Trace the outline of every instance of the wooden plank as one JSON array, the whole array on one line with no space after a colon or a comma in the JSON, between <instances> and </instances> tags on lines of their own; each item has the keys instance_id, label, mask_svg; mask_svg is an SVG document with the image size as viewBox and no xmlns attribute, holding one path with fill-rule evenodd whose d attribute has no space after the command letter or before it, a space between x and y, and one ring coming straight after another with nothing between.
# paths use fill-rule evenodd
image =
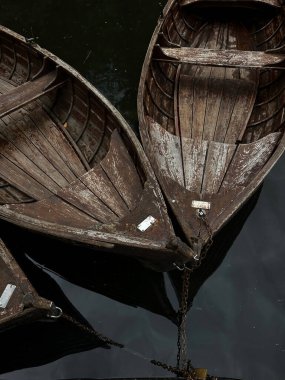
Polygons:
<instances>
[{"instance_id":1,"label":"wooden plank","mask_svg":"<svg viewBox=\"0 0 285 380\"><path fill-rule=\"evenodd\" d=\"M7 125L0 119L0 124L1 128L0 131L0 135L8 141L12 143L20 151L33 162L43 171L51 178L61 187L67 186L68 182L63 176L50 162L32 142L31 140L27 138L21 130L16 126L18 122L13 122L13 120Z\"/></svg>"},{"instance_id":2,"label":"wooden plank","mask_svg":"<svg viewBox=\"0 0 285 380\"><path fill-rule=\"evenodd\" d=\"M190 191L199 193L201 191L205 162L206 157L208 148L208 142L199 140L189 139L183 139L183 157L184 165L185 185L186 189Z\"/></svg>"},{"instance_id":3,"label":"wooden plank","mask_svg":"<svg viewBox=\"0 0 285 380\"><path fill-rule=\"evenodd\" d=\"M241 140L245 130L248 124L255 102L258 84L258 78L254 78L254 74L246 69L247 73L241 72L239 76L243 76L247 79L237 80L233 80L232 87L236 87L237 94L234 106L231 113L231 116L224 140L225 143L234 143L238 140ZM237 82L237 86L233 85ZM251 78L257 80L250 80Z\"/></svg>"},{"instance_id":4,"label":"wooden plank","mask_svg":"<svg viewBox=\"0 0 285 380\"><path fill-rule=\"evenodd\" d=\"M42 96L60 86L65 82L59 82L46 88L55 78L57 72L53 71L36 79L32 81L27 82L21 85L14 88L7 93L0 96L0 118L22 107L32 101Z\"/></svg>"},{"instance_id":5,"label":"wooden plank","mask_svg":"<svg viewBox=\"0 0 285 380\"><path fill-rule=\"evenodd\" d=\"M241 6L245 4L247 5L260 4L270 5L271 6L280 8L281 6L280 1L276 0L225 0L180 0L180 4L181 6L185 6L196 3L201 3L206 5L209 6L209 4L220 5L225 5L222 3L226 3L227 6Z\"/></svg>"},{"instance_id":6,"label":"wooden plank","mask_svg":"<svg viewBox=\"0 0 285 380\"><path fill-rule=\"evenodd\" d=\"M76 176L71 169L67 161L66 163L67 158L63 158L58 152L55 148L60 149L60 141L55 140L56 144L54 148L52 142L47 139L49 136L42 132L41 127L45 128L43 123L38 125L27 115L22 117L22 121L17 122L17 126L30 141L51 164L69 183L75 180ZM62 151L65 152L64 146L62 146Z\"/></svg>"},{"instance_id":7,"label":"wooden plank","mask_svg":"<svg viewBox=\"0 0 285 380\"><path fill-rule=\"evenodd\" d=\"M81 160L75 149L72 145L70 141L68 141L66 137L60 129L43 109L40 107L30 114L31 118L38 127L41 132L50 143L50 144L61 158L65 165L73 174L76 177L80 176L86 172L85 166Z\"/></svg>"},{"instance_id":8,"label":"wooden plank","mask_svg":"<svg viewBox=\"0 0 285 380\"><path fill-rule=\"evenodd\" d=\"M40 169L30 158L25 155L14 145L1 138L0 139L1 155L5 156L9 160L25 172L27 176L31 177L36 181L42 186L51 192L56 193L60 188L53 180L51 177L47 176L45 172Z\"/></svg>"},{"instance_id":9,"label":"wooden plank","mask_svg":"<svg viewBox=\"0 0 285 380\"><path fill-rule=\"evenodd\" d=\"M211 78L209 80L209 88L207 100L207 107L204 122L203 140L213 140L215 133L217 125L217 121L219 116L219 114L221 107L223 92L223 84L225 79L226 73L226 68L216 68L212 72Z\"/></svg>"},{"instance_id":10,"label":"wooden plank","mask_svg":"<svg viewBox=\"0 0 285 380\"><path fill-rule=\"evenodd\" d=\"M88 188L106 205L120 218L124 216L129 212L128 208L118 192L103 170L99 165L92 169L79 178L85 185Z\"/></svg>"},{"instance_id":11,"label":"wooden plank","mask_svg":"<svg viewBox=\"0 0 285 380\"><path fill-rule=\"evenodd\" d=\"M247 144L240 144L237 149L235 154L229 167L224 180L221 187L221 190L225 190L232 189L238 186L246 186L255 176L264 165L270 157L275 148L279 138L280 138L280 133L272 133L267 136L253 143Z\"/></svg>"},{"instance_id":12,"label":"wooden plank","mask_svg":"<svg viewBox=\"0 0 285 380\"><path fill-rule=\"evenodd\" d=\"M194 82L192 92L193 90L193 102L192 107L193 111L192 130L192 139L202 139L203 135L205 115L207 107L207 99L209 88L208 89L209 83L209 78L211 74L211 67L199 67L196 73Z\"/></svg>"},{"instance_id":13,"label":"wooden plank","mask_svg":"<svg viewBox=\"0 0 285 380\"><path fill-rule=\"evenodd\" d=\"M218 192L227 169L230 162L236 149L236 144L227 144L211 141L209 144L207 159L205 166L205 171L203 181L202 189L202 193L208 193L213 194Z\"/></svg>"},{"instance_id":14,"label":"wooden plank","mask_svg":"<svg viewBox=\"0 0 285 380\"><path fill-rule=\"evenodd\" d=\"M42 220L45 222L53 223L57 225L64 226L79 228L93 229L99 226L99 222L96 227L96 221L85 213L81 211L77 208L68 203L56 196L49 197L50 198L37 202L26 204L15 204L7 205L6 207L11 210L25 216L34 218L37 220Z\"/></svg>"},{"instance_id":15,"label":"wooden plank","mask_svg":"<svg viewBox=\"0 0 285 380\"><path fill-rule=\"evenodd\" d=\"M237 80L233 79L233 78L238 70L231 68L225 68L225 77L223 81L220 81L220 86L222 86L221 102L218 117L216 121L216 125L215 129L214 140L220 142L224 142L225 136L227 132L230 122L231 118L237 99L240 82L237 78ZM239 135L240 129L238 125L238 133Z\"/></svg>"},{"instance_id":16,"label":"wooden plank","mask_svg":"<svg viewBox=\"0 0 285 380\"><path fill-rule=\"evenodd\" d=\"M34 200L28 196L15 188L9 185L3 188L0 188L0 203L2 204L17 203L21 203L30 202Z\"/></svg>"},{"instance_id":17,"label":"wooden plank","mask_svg":"<svg viewBox=\"0 0 285 380\"><path fill-rule=\"evenodd\" d=\"M155 122L150 118L148 118L149 126L149 131L151 142L151 147L157 165L162 175L167 176L177 182L184 187L184 178L182 162L180 141L179 137L173 135L168 132L162 128L159 124Z\"/></svg>"},{"instance_id":18,"label":"wooden plank","mask_svg":"<svg viewBox=\"0 0 285 380\"><path fill-rule=\"evenodd\" d=\"M87 215L102 223L110 223L115 222L118 218L93 192L89 190L81 180L78 180L69 186L64 189L60 190L57 194L57 196L75 207Z\"/></svg>"},{"instance_id":19,"label":"wooden plank","mask_svg":"<svg viewBox=\"0 0 285 380\"><path fill-rule=\"evenodd\" d=\"M53 194L41 185L26 173L23 170L13 163L0 153L0 176L5 180L18 189L33 198L33 199L38 200L51 196Z\"/></svg>"},{"instance_id":20,"label":"wooden plank","mask_svg":"<svg viewBox=\"0 0 285 380\"><path fill-rule=\"evenodd\" d=\"M167 57L178 61L182 63L187 63L197 65L215 66L238 67L254 67L258 68L262 67L278 65L284 61L285 55L281 54L277 54L255 51L229 50L203 49L205 48L188 48L184 47L182 48L161 48L162 53Z\"/></svg>"},{"instance_id":21,"label":"wooden plank","mask_svg":"<svg viewBox=\"0 0 285 380\"><path fill-rule=\"evenodd\" d=\"M195 72L193 76L187 75L180 75L179 82L179 87L177 95L178 99L178 104L179 126L180 134L181 138L192 138L193 114L194 91L193 89L195 78Z\"/></svg>"},{"instance_id":22,"label":"wooden plank","mask_svg":"<svg viewBox=\"0 0 285 380\"><path fill-rule=\"evenodd\" d=\"M143 187L135 165L122 140L117 130L112 133L108 152L100 164L107 175L130 210L136 206L141 194Z\"/></svg>"}]
</instances>

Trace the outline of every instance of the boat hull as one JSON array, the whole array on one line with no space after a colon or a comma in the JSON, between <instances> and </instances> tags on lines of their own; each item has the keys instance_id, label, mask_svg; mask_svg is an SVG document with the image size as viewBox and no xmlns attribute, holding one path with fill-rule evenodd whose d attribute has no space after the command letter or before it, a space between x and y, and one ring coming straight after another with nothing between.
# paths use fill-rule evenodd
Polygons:
<instances>
[{"instance_id":1,"label":"boat hull","mask_svg":"<svg viewBox=\"0 0 285 380\"><path fill-rule=\"evenodd\" d=\"M285 37L283 27L284 14L279 2L187 1L178 2L169 0L155 30L144 61L138 95L138 112L141 136L144 148L157 176L168 204L180 226L184 239L199 256L210 247L215 236L257 190L284 151L283 94L283 73L284 57L281 46ZM246 22L247 16L251 23Z\"/></svg>"},{"instance_id":2,"label":"boat hull","mask_svg":"<svg viewBox=\"0 0 285 380\"><path fill-rule=\"evenodd\" d=\"M96 249L129 254L149 262L158 269L172 268L173 261L182 264L191 258L192 252L177 239L174 233L163 198L150 165L134 133L120 114L94 87L75 70L57 57L36 44L27 42L25 38L1 26L0 31L0 41L2 54L0 62L0 129L0 217L4 220L34 231L74 242L92 246Z\"/></svg>"}]
</instances>

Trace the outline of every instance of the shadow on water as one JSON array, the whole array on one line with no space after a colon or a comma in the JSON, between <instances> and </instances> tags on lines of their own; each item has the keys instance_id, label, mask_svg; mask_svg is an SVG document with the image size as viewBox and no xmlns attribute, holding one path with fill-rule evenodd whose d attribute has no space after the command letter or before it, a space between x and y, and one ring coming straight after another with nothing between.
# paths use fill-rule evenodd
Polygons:
<instances>
[{"instance_id":1,"label":"shadow on water","mask_svg":"<svg viewBox=\"0 0 285 380\"><path fill-rule=\"evenodd\" d=\"M101 255L85 248L72 245L28 232L3 222L1 226L2 236L31 282L40 295L51 300L68 315L81 324L91 328L90 323L78 311L73 305L57 283L61 281L64 289L71 285L79 287L79 296L83 297L86 290L109 298L108 302L112 307L111 300L136 308L139 307L165 318L176 325L178 319L174 304L177 309L177 300L174 293L179 300L181 292L181 272L175 270L166 274L155 272L146 268L140 263L131 259L114 255ZM4 359L0 364L0 373L31 367L43 365L70 354L90 350L98 347L110 348L104 342L66 320L60 320L52 323L42 321L19 328L7 331L1 334L1 340L6 348ZM233 219L216 239L208 254L208 258L203 263L191 276L188 303L192 304L193 300L199 289L210 275L218 268L235 238L240 231L247 217L252 210L259 195L259 191ZM96 331L100 333L96 327L96 318L90 322ZM95 310L102 305L97 303ZM136 350L140 351L139 345ZM117 335L113 339L117 340Z\"/></svg>"},{"instance_id":2,"label":"shadow on water","mask_svg":"<svg viewBox=\"0 0 285 380\"><path fill-rule=\"evenodd\" d=\"M283 380L285 371L285 335L284 304L285 286L284 282L285 266L283 257L285 226L284 222L285 198L283 192L285 186L284 157L267 179L257 205L240 233L241 226L247 215L241 213L233 231L226 230L218 239L206 262L192 277L190 296L194 301L188 320L190 356L195 366L208 368L210 373L248 380ZM150 358L174 364L176 360L177 318L176 312L181 283L179 274L175 272L165 275L149 271L138 263L126 258L94 256L91 251L23 232L14 227L1 223L1 234L41 295L52 299L68 313L103 334ZM140 72L146 49L159 14L165 1L151 0L74 0L68 1L40 0L12 1L2 0L0 6L0 23L27 36L39 36L39 43L72 65L93 83L122 113L137 133L136 96ZM99 378L169 376L167 372L153 366L146 360L116 348L106 349L100 341L92 339L72 326L39 323L26 329L9 332L1 337L0 379L23 380L48 380L74 378ZM231 242L235 235L239 235L231 248ZM228 255L224 258L225 252L229 249Z\"/></svg>"}]
</instances>

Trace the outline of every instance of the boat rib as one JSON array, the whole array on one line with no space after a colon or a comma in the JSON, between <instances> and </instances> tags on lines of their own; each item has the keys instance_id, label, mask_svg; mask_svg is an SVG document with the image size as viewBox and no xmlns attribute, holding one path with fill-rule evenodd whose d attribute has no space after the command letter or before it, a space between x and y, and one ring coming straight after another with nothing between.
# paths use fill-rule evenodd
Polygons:
<instances>
[{"instance_id":1,"label":"boat rib","mask_svg":"<svg viewBox=\"0 0 285 380\"><path fill-rule=\"evenodd\" d=\"M169 0L151 40L142 71L138 95L138 109L141 137L147 154L154 168L167 201L183 232L183 238L198 255L207 250L216 234L253 195L261 185L266 175L284 151L284 71L285 67L284 58L285 20L284 9L278 0L243 1L203 0ZM173 119L162 113L161 109L167 109L169 115L174 114Z\"/></svg>"},{"instance_id":2,"label":"boat rib","mask_svg":"<svg viewBox=\"0 0 285 380\"><path fill-rule=\"evenodd\" d=\"M110 251L130 255L144 261L155 269L162 270L173 269L173 263L180 265L194 258L192 250L176 237L161 193L152 170L136 137L122 117L99 92L76 71L58 58L35 44L28 44L24 38L4 27L0 27L0 45L1 49L0 72L0 179L3 184L0 188L0 217L6 220L35 231L91 246L98 251Z\"/></svg>"}]
</instances>

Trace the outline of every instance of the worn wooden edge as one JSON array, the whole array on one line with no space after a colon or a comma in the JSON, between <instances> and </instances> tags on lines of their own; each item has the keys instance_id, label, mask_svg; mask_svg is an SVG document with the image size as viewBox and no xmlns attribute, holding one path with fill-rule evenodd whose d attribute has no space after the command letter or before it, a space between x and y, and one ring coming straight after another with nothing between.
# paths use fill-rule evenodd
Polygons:
<instances>
[{"instance_id":1,"label":"worn wooden edge","mask_svg":"<svg viewBox=\"0 0 285 380\"><path fill-rule=\"evenodd\" d=\"M195 65L219 67L228 67L251 68L263 68L276 65L276 68L283 62L285 58L284 54L259 51L250 51L230 49L220 49L190 48L186 47L172 48L165 48L158 45L158 48L161 54L167 58L169 58L175 62L183 63L187 63Z\"/></svg>"},{"instance_id":2,"label":"worn wooden edge","mask_svg":"<svg viewBox=\"0 0 285 380\"><path fill-rule=\"evenodd\" d=\"M217 3L221 3L222 4L226 2L241 3L245 2L254 4L255 3L265 4L276 8L280 8L281 6L280 2L277 0L238 0L240 1L232 0L213 0ZM181 0L179 1L181 6L185 6L197 3L201 3L206 2L203 0ZM209 2L209 1L210 0L206 1Z\"/></svg>"},{"instance_id":3,"label":"worn wooden edge","mask_svg":"<svg viewBox=\"0 0 285 380\"><path fill-rule=\"evenodd\" d=\"M95 250L106 253L111 252L130 256L143 262L143 264L157 271L168 271L173 269L173 261L179 266L189 261L191 250L188 246L184 248L183 243L174 235L173 240L152 240L129 235L123 233L109 233L109 232L87 229L82 229L38 220L38 219L23 215L11 210L5 206L0 206L0 218L13 224L31 231L40 233L51 237L68 241L72 243L80 244L91 247ZM127 252L131 249L131 253ZM179 248L182 244L182 249Z\"/></svg>"},{"instance_id":4,"label":"worn wooden edge","mask_svg":"<svg viewBox=\"0 0 285 380\"><path fill-rule=\"evenodd\" d=\"M148 132L148 124L144 115L143 96L145 89L146 77L158 36L162 26L168 13L175 4L177 0L169 0L163 10L162 15L158 20L156 27L151 38L143 64L139 84L137 100L137 105L139 125L139 129L142 142L147 155L153 165L153 159L151 151L149 147ZM255 180L248 185L239 195L238 199L227 208L227 214L221 218L222 222L216 225L213 231L214 234L232 218L235 214L246 202L249 198L261 185L267 175L276 163L283 153L285 149L285 133L279 143L274 153L255 178Z\"/></svg>"},{"instance_id":5,"label":"worn wooden edge","mask_svg":"<svg viewBox=\"0 0 285 380\"><path fill-rule=\"evenodd\" d=\"M99 248L113 249L115 244L122 244L126 246L130 246L147 249L150 248L154 250L160 250L165 248L165 241L151 241L147 239L136 237L132 238L120 233L110 233L98 231L81 229L64 225L60 225L53 223L38 220L29 216L21 215L14 211L10 210L4 206L0 206L0 217L4 220L33 231L41 232L47 235L57 236L60 238L64 238L88 244L93 244Z\"/></svg>"},{"instance_id":6,"label":"worn wooden edge","mask_svg":"<svg viewBox=\"0 0 285 380\"><path fill-rule=\"evenodd\" d=\"M11 253L6 246L0 237L0 255L4 262L12 273L15 278L21 285L22 291L29 295L29 299L31 300L31 304L26 308L22 310L19 314L11 319L11 315L3 316L2 315L0 329L11 328L19 322L17 321L34 320L44 317L48 318L48 313L53 310L55 306L53 302L41 297L37 292L29 281L25 274L20 267Z\"/></svg>"},{"instance_id":7,"label":"worn wooden edge","mask_svg":"<svg viewBox=\"0 0 285 380\"><path fill-rule=\"evenodd\" d=\"M124 132L133 146L139 157L142 165L148 177L151 181L151 186L156 197L160 204L160 213L166 229L168 230L169 240L172 240L175 236L172 224L168 216L166 205L156 178L150 163L139 141L129 125L117 109L88 81L75 69L52 53L36 44L29 44L30 48L36 52L46 56L56 64L61 66L72 76L80 81L106 106L107 110L115 116L122 127ZM93 231L86 231L85 236L79 241L88 242L88 238L95 244L100 247L100 242L107 243L110 241L115 244L119 244L127 240L127 244L135 247L139 245L154 247L153 249L158 249L165 248L165 242L155 243L142 239L127 239L124 235L116 234L117 235L97 233ZM32 218L27 218L27 223L22 218L17 222L13 216L13 213L4 212L0 206L0 214L4 219L24 227L26 223L27 227L35 229L40 232L46 229L46 232L57 236L56 230L59 226L46 223L41 223L44 228L40 228ZM19 41L25 46L27 45L25 38L17 33L4 26L0 26L0 31ZM67 232L68 237L73 233L79 238L79 234L85 232L84 230L74 229L70 228ZM64 233L60 231L60 236L64 237ZM140 244L135 244L136 240Z\"/></svg>"},{"instance_id":8,"label":"worn wooden edge","mask_svg":"<svg viewBox=\"0 0 285 380\"><path fill-rule=\"evenodd\" d=\"M157 39L162 26L168 13L176 1L177 0L169 0L165 6L162 12L162 16L159 17L157 24L155 28L148 47L144 60L143 64L139 83L137 97L137 106L140 136L145 150L147 152L147 156L150 157L150 153L148 140L147 129L147 123L144 116L144 108L143 104L144 100L143 95L145 91L146 76L148 71L149 66L152 58L154 47L156 44Z\"/></svg>"},{"instance_id":9,"label":"worn wooden edge","mask_svg":"<svg viewBox=\"0 0 285 380\"><path fill-rule=\"evenodd\" d=\"M20 324L30 323L34 321L37 321L41 319L49 319L49 315L48 317L49 311L53 308L51 307L47 308L33 307L33 306L23 310L16 316L11 319L11 316L8 315L7 317L1 319L0 330L4 330L11 329L14 327L18 326ZM53 302L49 302L50 305L53 306Z\"/></svg>"},{"instance_id":10,"label":"worn wooden edge","mask_svg":"<svg viewBox=\"0 0 285 380\"><path fill-rule=\"evenodd\" d=\"M260 186L263 182L268 174L272 169L284 152L285 150L285 134L284 134L280 141L276 149L270 158L264 166L259 172L251 183L242 190L238 197L235 201L228 205L227 210L227 214L223 213L220 215L223 216L221 223L217 224L213 230L214 234L234 216L235 214L246 202L255 192Z\"/></svg>"},{"instance_id":11,"label":"worn wooden edge","mask_svg":"<svg viewBox=\"0 0 285 380\"><path fill-rule=\"evenodd\" d=\"M43 225L33 218L22 216L15 218L15 212L10 211L2 213L0 207L0 217L4 220L27 230L57 239L66 241L72 244L87 246L99 254L112 254L116 253L123 256L128 256L139 261L145 266L153 270L160 272L166 272L174 269L174 263L178 265L183 265L189 261L189 254L190 248L184 244L174 236L172 247L167 241L156 241L135 237L131 238L119 233L110 233L88 230L65 226L59 226L58 224L45 222ZM179 249L179 243L187 247L185 254ZM178 243L176 248L174 243Z\"/></svg>"}]
</instances>

